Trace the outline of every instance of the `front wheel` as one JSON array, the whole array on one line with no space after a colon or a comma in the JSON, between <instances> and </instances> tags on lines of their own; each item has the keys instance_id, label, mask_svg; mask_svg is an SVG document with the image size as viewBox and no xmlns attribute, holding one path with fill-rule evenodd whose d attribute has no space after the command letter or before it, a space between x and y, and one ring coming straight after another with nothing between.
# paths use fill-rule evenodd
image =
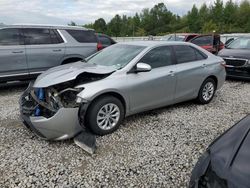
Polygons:
<instances>
[{"instance_id":1,"label":"front wheel","mask_svg":"<svg viewBox=\"0 0 250 188\"><path fill-rule=\"evenodd\" d=\"M214 80L215 79L209 78L205 80L202 85L199 91L198 98L197 96L197 101L202 104L207 104L213 99L216 89L216 84Z\"/></svg>"},{"instance_id":2,"label":"front wheel","mask_svg":"<svg viewBox=\"0 0 250 188\"><path fill-rule=\"evenodd\" d=\"M98 99L92 103L86 115L86 126L90 128L92 132L98 135L104 135L109 134L113 132L118 129L121 123L124 118L124 109L123 105L120 100L115 97L111 96L105 96Z\"/></svg>"}]
</instances>

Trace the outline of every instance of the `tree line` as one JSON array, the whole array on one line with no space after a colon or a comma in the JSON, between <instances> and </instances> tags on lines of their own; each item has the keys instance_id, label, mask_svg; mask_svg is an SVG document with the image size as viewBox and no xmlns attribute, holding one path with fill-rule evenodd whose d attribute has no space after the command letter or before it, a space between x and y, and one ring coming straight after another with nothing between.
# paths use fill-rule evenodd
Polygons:
<instances>
[{"instance_id":1,"label":"tree line","mask_svg":"<svg viewBox=\"0 0 250 188\"><path fill-rule=\"evenodd\" d=\"M156 4L152 9L146 8L139 13L135 13L135 16L115 15L108 23L102 18L97 19L92 23L84 25L85 27L95 29L96 32L104 33L114 37L123 36L131 36L164 35L170 33L188 32L197 33L210 33L214 32L219 33L233 33L250 32L250 4L249 0L244 0L239 3L234 2L230 0L225 3L221 0L217 0L211 5L204 4L199 8L194 4L192 8L186 15L182 16L173 13L167 9L167 5L163 3ZM69 25L76 25L73 21Z\"/></svg>"}]
</instances>

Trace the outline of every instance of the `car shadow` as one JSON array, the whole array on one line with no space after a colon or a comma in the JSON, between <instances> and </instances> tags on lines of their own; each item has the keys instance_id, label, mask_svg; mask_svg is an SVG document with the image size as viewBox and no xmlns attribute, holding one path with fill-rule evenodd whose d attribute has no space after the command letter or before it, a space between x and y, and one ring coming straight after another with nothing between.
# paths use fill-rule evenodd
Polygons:
<instances>
[{"instance_id":1,"label":"car shadow","mask_svg":"<svg viewBox=\"0 0 250 188\"><path fill-rule=\"evenodd\" d=\"M21 91L26 89L31 80L29 81L22 81L18 82L4 83L0 83L0 92L13 91L19 90Z\"/></svg>"},{"instance_id":2,"label":"car shadow","mask_svg":"<svg viewBox=\"0 0 250 188\"><path fill-rule=\"evenodd\" d=\"M167 111L169 111L180 108L187 107L192 105L193 106L197 106L201 105L199 104L194 100L188 100L190 101L186 101L175 104L170 105L166 106L151 110L142 112L126 117L124 123L125 124L129 123L129 122L134 120L134 119L147 117L156 116L157 116Z\"/></svg>"}]
</instances>

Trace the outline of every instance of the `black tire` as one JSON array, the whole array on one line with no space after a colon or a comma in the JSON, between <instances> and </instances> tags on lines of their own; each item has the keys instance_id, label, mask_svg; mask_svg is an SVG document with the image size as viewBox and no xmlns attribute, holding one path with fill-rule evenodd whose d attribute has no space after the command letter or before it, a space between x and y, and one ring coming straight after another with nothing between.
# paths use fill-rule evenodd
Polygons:
<instances>
[{"instance_id":1,"label":"black tire","mask_svg":"<svg viewBox=\"0 0 250 188\"><path fill-rule=\"evenodd\" d=\"M115 97L108 95L99 98L92 103L89 108L86 115L85 122L86 126L94 133L101 136L104 135L112 133L118 129L120 125L124 118L124 107L121 101ZM115 126L110 129L106 130L103 129L98 126L97 121L97 116L99 111L107 104L114 104L119 108L120 114L119 119L115 125Z\"/></svg>"},{"instance_id":2,"label":"black tire","mask_svg":"<svg viewBox=\"0 0 250 188\"><path fill-rule=\"evenodd\" d=\"M200 88L198 96L196 100L198 103L202 104L206 104L210 103L213 98L216 91L216 84L215 80L211 78L207 78L202 84ZM214 89L213 88L213 92L209 98L209 99L203 96L203 91L206 86L209 82L210 83L212 84Z\"/></svg>"}]
</instances>

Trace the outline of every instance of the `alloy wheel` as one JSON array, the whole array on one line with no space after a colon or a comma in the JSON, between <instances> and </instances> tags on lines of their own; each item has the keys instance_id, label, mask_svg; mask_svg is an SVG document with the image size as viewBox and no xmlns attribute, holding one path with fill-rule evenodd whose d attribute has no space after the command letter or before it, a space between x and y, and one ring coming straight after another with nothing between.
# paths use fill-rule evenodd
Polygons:
<instances>
[{"instance_id":1,"label":"alloy wheel","mask_svg":"<svg viewBox=\"0 0 250 188\"><path fill-rule=\"evenodd\" d=\"M117 124L120 118L120 111L119 107L115 104L111 103L107 103L109 104L106 104L102 107L100 109L98 113L97 114L97 119L96 119L98 127L104 130L109 130L115 127Z\"/></svg>"}]
</instances>

